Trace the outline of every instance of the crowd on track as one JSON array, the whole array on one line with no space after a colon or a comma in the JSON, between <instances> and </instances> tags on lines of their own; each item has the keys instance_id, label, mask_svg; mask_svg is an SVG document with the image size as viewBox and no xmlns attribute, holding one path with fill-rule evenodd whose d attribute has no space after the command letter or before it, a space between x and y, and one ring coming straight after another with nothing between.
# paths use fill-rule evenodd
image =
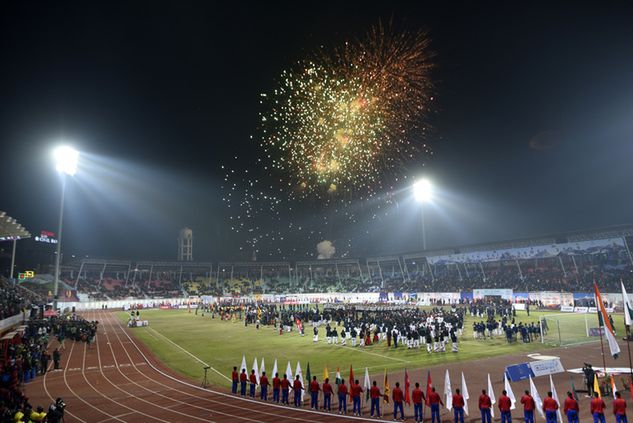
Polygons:
<instances>
[{"instance_id":1,"label":"crowd on track","mask_svg":"<svg viewBox=\"0 0 633 423\"><path fill-rule=\"evenodd\" d=\"M61 317L54 317L43 318L37 315L40 311L34 311L26 324L9 333L5 338L0 357L0 423L33 423L37 422L58 423L63 421L66 404L59 397L46 408L41 405L33 405L22 389L27 384L51 371L61 370L62 355L66 347L66 339L76 342L85 342L89 345L94 342L98 322L89 322L74 314Z\"/></svg>"}]
</instances>

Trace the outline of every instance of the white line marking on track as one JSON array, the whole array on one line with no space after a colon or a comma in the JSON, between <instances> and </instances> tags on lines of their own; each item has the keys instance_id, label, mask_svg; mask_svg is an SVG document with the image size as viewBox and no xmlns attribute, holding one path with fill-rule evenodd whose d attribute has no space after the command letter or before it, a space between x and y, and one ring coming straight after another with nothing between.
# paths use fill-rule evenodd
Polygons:
<instances>
[{"instance_id":1,"label":"white line marking on track","mask_svg":"<svg viewBox=\"0 0 633 423\"><path fill-rule=\"evenodd\" d=\"M152 327L148 327L149 330L159 335L169 342L183 351L189 355L202 364L206 366L210 367L210 369L217 373L224 378L229 381L231 381L231 379L224 374L220 372L216 369L210 365L177 344L167 337L159 332L155 331Z\"/></svg>"},{"instance_id":2,"label":"white line marking on track","mask_svg":"<svg viewBox=\"0 0 633 423\"><path fill-rule=\"evenodd\" d=\"M211 393L227 398L231 398L238 401L262 405L287 411L289 408L285 406L269 403L265 403L247 398L237 397L233 395L207 388L204 388L176 378L164 372L152 364L145 354L141 351L136 342L123 327L117 318L114 318L120 329L144 358L152 369L167 378L194 389L200 391ZM304 413L320 415L326 417L334 417L338 419L342 419L362 421L366 421L371 420L368 418L344 415L339 415L301 408L301 409L292 408L292 410ZM190 396L202 399L216 403L219 402L207 398L189 394ZM264 412L258 410L255 412L281 417L280 415ZM305 420L288 416L284 416L285 419L289 419L305 421ZM236 408L241 408L227 403L222 404ZM375 420L371 419L372 421L388 422L391 420Z\"/></svg>"}]
</instances>

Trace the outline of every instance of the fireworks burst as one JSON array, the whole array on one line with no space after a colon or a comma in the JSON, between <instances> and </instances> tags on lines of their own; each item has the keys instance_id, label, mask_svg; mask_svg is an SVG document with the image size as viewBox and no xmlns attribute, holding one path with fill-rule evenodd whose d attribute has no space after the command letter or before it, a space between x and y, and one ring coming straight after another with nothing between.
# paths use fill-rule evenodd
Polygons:
<instances>
[{"instance_id":1,"label":"fireworks burst","mask_svg":"<svg viewBox=\"0 0 633 423\"><path fill-rule=\"evenodd\" d=\"M407 180L407 172L401 170L413 162L418 168L431 152L426 143L426 117L432 100L431 65L428 38L425 33L399 33L379 25L369 31L364 38L347 42L335 49L320 48L310 59L301 61L281 74L277 88L261 97L260 130L262 153L253 164L237 158L225 167L224 201L230 211L230 228L244 238L243 253L283 258L313 255L314 245L327 237L336 241L337 255L343 257L350 253L353 243L363 243L373 224L359 230L357 226L388 216L397 185Z\"/></svg>"},{"instance_id":2,"label":"fireworks burst","mask_svg":"<svg viewBox=\"0 0 633 423\"><path fill-rule=\"evenodd\" d=\"M319 50L312 60L298 62L294 69L282 72L280 86L270 94L262 94L263 111L261 115L262 145L274 168L278 170L291 196L299 198L316 197L329 201L332 197L351 198L366 198L383 189L390 181L386 174L393 175L403 161L415 159L430 151L424 141L424 120L432 98L431 94L429 41L425 33L396 33L379 25L368 32L365 39L351 41L329 53L323 49Z\"/></svg>"}]
</instances>

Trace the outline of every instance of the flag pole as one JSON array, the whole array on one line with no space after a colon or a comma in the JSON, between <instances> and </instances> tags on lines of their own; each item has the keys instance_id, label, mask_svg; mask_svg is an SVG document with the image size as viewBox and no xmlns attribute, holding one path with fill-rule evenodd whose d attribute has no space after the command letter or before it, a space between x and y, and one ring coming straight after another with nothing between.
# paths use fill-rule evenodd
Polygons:
<instances>
[{"instance_id":1,"label":"flag pole","mask_svg":"<svg viewBox=\"0 0 633 423\"><path fill-rule=\"evenodd\" d=\"M633 382L633 368L631 356L630 341L631 334L630 325L626 324L629 319L627 319L628 313L630 313L628 305L628 298L625 298L625 290L622 278L620 280L622 288L623 303L624 307L625 321L625 328L627 347L628 352L629 364L630 378L629 383ZM633 387L630 387L631 391L633 394Z\"/></svg>"},{"instance_id":2,"label":"flag pole","mask_svg":"<svg viewBox=\"0 0 633 423\"><path fill-rule=\"evenodd\" d=\"M633 380L633 368L631 356L630 341L630 327L629 325L625 325L627 338L626 336L626 338L628 354L630 375ZM633 387L629 388L633 390ZM625 310L625 312L629 312L627 311Z\"/></svg>"},{"instance_id":3,"label":"flag pole","mask_svg":"<svg viewBox=\"0 0 633 423\"><path fill-rule=\"evenodd\" d=\"M603 365L603 369L606 377L606 362L604 350L603 335L603 330L606 332L607 329L606 322L602 321L604 318L601 313L601 310L599 302L602 299L600 298L595 278L594 276L594 292L595 290L594 296L598 317L599 328L598 329L600 334L601 348Z\"/></svg>"}]
</instances>

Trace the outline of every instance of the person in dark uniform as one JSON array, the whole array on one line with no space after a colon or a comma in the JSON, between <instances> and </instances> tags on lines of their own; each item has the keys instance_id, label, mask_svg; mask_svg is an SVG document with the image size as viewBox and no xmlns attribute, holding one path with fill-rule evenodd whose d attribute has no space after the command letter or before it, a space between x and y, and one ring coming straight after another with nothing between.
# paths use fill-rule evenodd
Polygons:
<instances>
[{"instance_id":1,"label":"person in dark uniform","mask_svg":"<svg viewBox=\"0 0 633 423\"><path fill-rule=\"evenodd\" d=\"M59 349L56 348L53 353L54 369L59 371L60 367L61 354L59 350Z\"/></svg>"}]
</instances>

